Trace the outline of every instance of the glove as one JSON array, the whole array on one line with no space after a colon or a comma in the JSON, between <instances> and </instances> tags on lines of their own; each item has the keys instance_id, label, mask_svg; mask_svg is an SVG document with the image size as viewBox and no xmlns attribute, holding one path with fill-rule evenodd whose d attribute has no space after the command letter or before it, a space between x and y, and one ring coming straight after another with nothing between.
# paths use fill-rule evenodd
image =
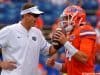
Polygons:
<instances>
[{"instance_id":1,"label":"glove","mask_svg":"<svg viewBox=\"0 0 100 75\"><path fill-rule=\"evenodd\" d=\"M63 46L60 42L56 40L52 40L52 44L55 49L57 50L61 48Z\"/></svg>"}]
</instances>

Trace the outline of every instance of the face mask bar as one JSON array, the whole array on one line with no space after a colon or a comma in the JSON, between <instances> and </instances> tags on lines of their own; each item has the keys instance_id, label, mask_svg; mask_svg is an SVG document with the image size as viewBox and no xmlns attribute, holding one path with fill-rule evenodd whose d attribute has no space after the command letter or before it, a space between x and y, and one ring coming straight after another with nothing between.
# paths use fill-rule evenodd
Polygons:
<instances>
[{"instance_id":1,"label":"face mask bar","mask_svg":"<svg viewBox=\"0 0 100 75\"><path fill-rule=\"evenodd\" d=\"M66 16L64 16L60 17L60 21L59 24L61 28L65 28L69 25L72 25L73 21L72 20L72 16L70 15Z\"/></svg>"},{"instance_id":2,"label":"face mask bar","mask_svg":"<svg viewBox=\"0 0 100 75\"><path fill-rule=\"evenodd\" d=\"M63 29L65 33L66 32L70 32L73 28L73 25L70 25L73 23L70 21L72 17L70 16L72 15L67 15L69 16L65 16L60 18L59 27Z\"/></svg>"},{"instance_id":3,"label":"face mask bar","mask_svg":"<svg viewBox=\"0 0 100 75\"><path fill-rule=\"evenodd\" d=\"M64 16L60 17L59 27L63 28L67 33L67 31L70 32L73 28L75 23L73 19L74 19L74 17L79 13L77 12L73 14L73 16L69 14L67 15L69 16ZM81 18L80 21L81 23Z\"/></svg>"}]
</instances>

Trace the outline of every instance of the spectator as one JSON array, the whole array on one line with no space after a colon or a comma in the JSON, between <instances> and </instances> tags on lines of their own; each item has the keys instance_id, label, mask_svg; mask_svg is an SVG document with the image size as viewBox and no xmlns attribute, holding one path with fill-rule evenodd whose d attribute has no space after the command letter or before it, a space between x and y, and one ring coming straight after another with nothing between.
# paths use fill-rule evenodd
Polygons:
<instances>
[{"instance_id":1,"label":"spectator","mask_svg":"<svg viewBox=\"0 0 100 75\"><path fill-rule=\"evenodd\" d=\"M97 21L97 22L100 21L100 9L99 7L96 13Z\"/></svg>"},{"instance_id":2,"label":"spectator","mask_svg":"<svg viewBox=\"0 0 100 75\"><path fill-rule=\"evenodd\" d=\"M42 18L40 17L39 17L36 22L36 25L34 25L38 28L42 30L43 28L44 23Z\"/></svg>"}]
</instances>

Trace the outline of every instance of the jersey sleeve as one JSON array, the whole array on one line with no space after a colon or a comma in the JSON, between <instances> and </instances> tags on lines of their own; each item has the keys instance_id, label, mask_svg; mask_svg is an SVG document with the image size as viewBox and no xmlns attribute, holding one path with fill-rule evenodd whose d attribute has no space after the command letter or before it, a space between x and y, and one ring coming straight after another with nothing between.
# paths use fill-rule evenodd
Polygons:
<instances>
[{"instance_id":1,"label":"jersey sleeve","mask_svg":"<svg viewBox=\"0 0 100 75\"><path fill-rule=\"evenodd\" d=\"M92 40L88 38L83 38L81 39L80 50L86 54L87 54L88 57L90 57L93 52L94 54L94 49L95 41Z\"/></svg>"},{"instance_id":2,"label":"jersey sleeve","mask_svg":"<svg viewBox=\"0 0 100 75\"><path fill-rule=\"evenodd\" d=\"M0 30L0 48L3 48L7 46L7 41L9 40L8 37L10 34L9 35L9 31L8 27L6 27Z\"/></svg>"},{"instance_id":3,"label":"jersey sleeve","mask_svg":"<svg viewBox=\"0 0 100 75\"><path fill-rule=\"evenodd\" d=\"M40 47L41 52L45 55L48 55L49 53L49 49L51 45L51 44L47 42L47 41L43 35L41 31L40 33L40 45L39 43Z\"/></svg>"},{"instance_id":4,"label":"jersey sleeve","mask_svg":"<svg viewBox=\"0 0 100 75\"><path fill-rule=\"evenodd\" d=\"M96 51L94 50L95 48L96 42L95 44L96 40L96 32L90 27L84 27L80 32L80 40L81 38L80 43L80 50L86 54L87 54L88 58L89 57Z\"/></svg>"}]
</instances>

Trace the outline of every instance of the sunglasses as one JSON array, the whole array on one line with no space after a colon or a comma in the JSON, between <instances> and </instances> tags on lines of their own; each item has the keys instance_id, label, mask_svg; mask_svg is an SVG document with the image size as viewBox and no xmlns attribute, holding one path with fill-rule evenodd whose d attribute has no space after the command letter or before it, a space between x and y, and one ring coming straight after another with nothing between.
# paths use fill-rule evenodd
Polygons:
<instances>
[{"instance_id":1,"label":"sunglasses","mask_svg":"<svg viewBox=\"0 0 100 75\"><path fill-rule=\"evenodd\" d=\"M39 14L27 13L29 14L36 18L40 16L40 14Z\"/></svg>"}]
</instances>

